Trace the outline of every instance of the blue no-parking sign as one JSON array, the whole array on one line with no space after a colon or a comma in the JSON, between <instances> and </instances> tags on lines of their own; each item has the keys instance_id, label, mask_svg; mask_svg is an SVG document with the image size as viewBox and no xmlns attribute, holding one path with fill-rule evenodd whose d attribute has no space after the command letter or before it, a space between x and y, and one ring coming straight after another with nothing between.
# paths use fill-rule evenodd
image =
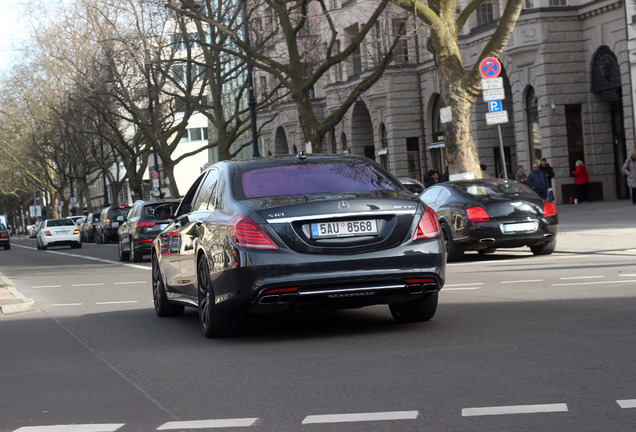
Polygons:
<instances>
[{"instance_id":1,"label":"blue no-parking sign","mask_svg":"<svg viewBox=\"0 0 636 432\"><path fill-rule=\"evenodd\" d=\"M501 69L501 64L497 59L493 58L487 58L481 61L479 69L481 74L484 78L495 78L500 75Z\"/></svg>"}]
</instances>

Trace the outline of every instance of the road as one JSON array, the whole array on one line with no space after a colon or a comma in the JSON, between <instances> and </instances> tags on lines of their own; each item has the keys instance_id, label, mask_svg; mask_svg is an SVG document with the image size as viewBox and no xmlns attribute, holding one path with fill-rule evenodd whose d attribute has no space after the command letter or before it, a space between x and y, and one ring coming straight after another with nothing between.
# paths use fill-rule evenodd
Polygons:
<instances>
[{"instance_id":1,"label":"road","mask_svg":"<svg viewBox=\"0 0 636 432\"><path fill-rule=\"evenodd\" d=\"M195 312L187 311L183 317L160 319L154 315L150 284L150 263L118 263L116 245L85 244L82 249L55 248L38 252L32 239L14 238L11 251L0 251L0 269L24 295L37 300L37 311L0 318L0 431L42 432L71 431L239 430L265 432L501 431L636 431L636 319L636 249L595 253L559 253L546 257L534 257L526 250L482 256L469 255L466 262L449 264L447 284L441 293L437 316L427 324L395 325L386 306L349 311L255 318L255 330L246 337L208 341L200 333Z\"/></svg>"}]
</instances>

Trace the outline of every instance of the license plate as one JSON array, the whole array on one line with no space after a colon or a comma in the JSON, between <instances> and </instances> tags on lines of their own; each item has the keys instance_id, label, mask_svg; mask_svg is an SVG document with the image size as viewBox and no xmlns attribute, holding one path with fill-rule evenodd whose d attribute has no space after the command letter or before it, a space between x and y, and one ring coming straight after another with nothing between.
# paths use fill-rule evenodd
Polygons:
<instances>
[{"instance_id":1,"label":"license plate","mask_svg":"<svg viewBox=\"0 0 636 432\"><path fill-rule=\"evenodd\" d=\"M523 222L525 223L503 224L503 233L528 232L533 232L537 230L537 222Z\"/></svg>"},{"instance_id":2,"label":"license plate","mask_svg":"<svg viewBox=\"0 0 636 432\"><path fill-rule=\"evenodd\" d=\"M347 237L358 236L377 235L377 224L376 220L361 220L357 221L332 222L318 223L311 223L311 232L312 238L328 238Z\"/></svg>"},{"instance_id":3,"label":"license plate","mask_svg":"<svg viewBox=\"0 0 636 432\"><path fill-rule=\"evenodd\" d=\"M112 222L112 227L119 227L119 222Z\"/></svg>"},{"instance_id":4,"label":"license plate","mask_svg":"<svg viewBox=\"0 0 636 432\"><path fill-rule=\"evenodd\" d=\"M67 234L68 232L68 230L59 230L54 232L57 234Z\"/></svg>"}]
</instances>

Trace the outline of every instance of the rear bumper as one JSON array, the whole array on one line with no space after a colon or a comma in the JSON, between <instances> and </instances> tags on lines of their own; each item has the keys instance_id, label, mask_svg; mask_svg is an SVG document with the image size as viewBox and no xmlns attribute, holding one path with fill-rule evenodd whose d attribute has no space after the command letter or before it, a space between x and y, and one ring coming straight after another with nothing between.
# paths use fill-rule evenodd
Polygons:
<instances>
[{"instance_id":1,"label":"rear bumper","mask_svg":"<svg viewBox=\"0 0 636 432\"><path fill-rule=\"evenodd\" d=\"M502 222L472 222L473 226L457 233L454 239L457 247L464 250L478 250L492 248L514 248L519 247L541 245L555 240L558 233L558 224L548 224L539 220L538 229L533 232L503 233L501 228Z\"/></svg>"}]
</instances>

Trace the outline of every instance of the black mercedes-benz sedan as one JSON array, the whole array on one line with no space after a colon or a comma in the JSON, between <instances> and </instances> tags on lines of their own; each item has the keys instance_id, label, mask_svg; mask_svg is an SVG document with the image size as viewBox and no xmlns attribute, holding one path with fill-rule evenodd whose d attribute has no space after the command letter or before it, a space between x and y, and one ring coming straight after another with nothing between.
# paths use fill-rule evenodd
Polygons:
<instances>
[{"instance_id":1,"label":"black mercedes-benz sedan","mask_svg":"<svg viewBox=\"0 0 636 432\"><path fill-rule=\"evenodd\" d=\"M393 317L399 322L428 321L434 316L438 301L438 292L444 285L446 256L440 229L435 212L419 200L383 168L366 158L351 155L316 156L295 156L219 162L203 172L186 194L171 218L172 223L161 232L153 244L152 257L152 280L154 304L158 316L180 315L186 306L197 307L202 331L206 337L223 337L240 333L248 313L276 313L290 310L355 308L378 304L388 304Z\"/></svg>"},{"instance_id":2,"label":"black mercedes-benz sedan","mask_svg":"<svg viewBox=\"0 0 636 432\"><path fill-rule=\"evenodd\" d=\"M460 259L466 250L473 250L483 254L493 252L498 248L514 248L528 246L534 255L549 255L555 250L558 227L557 209L553 203L545 201L527 186L511 180L497 179L475 179L440 183L426 189L419 198L437 213L445 242L449 261Z\"/></svg>"}]
</instances>

